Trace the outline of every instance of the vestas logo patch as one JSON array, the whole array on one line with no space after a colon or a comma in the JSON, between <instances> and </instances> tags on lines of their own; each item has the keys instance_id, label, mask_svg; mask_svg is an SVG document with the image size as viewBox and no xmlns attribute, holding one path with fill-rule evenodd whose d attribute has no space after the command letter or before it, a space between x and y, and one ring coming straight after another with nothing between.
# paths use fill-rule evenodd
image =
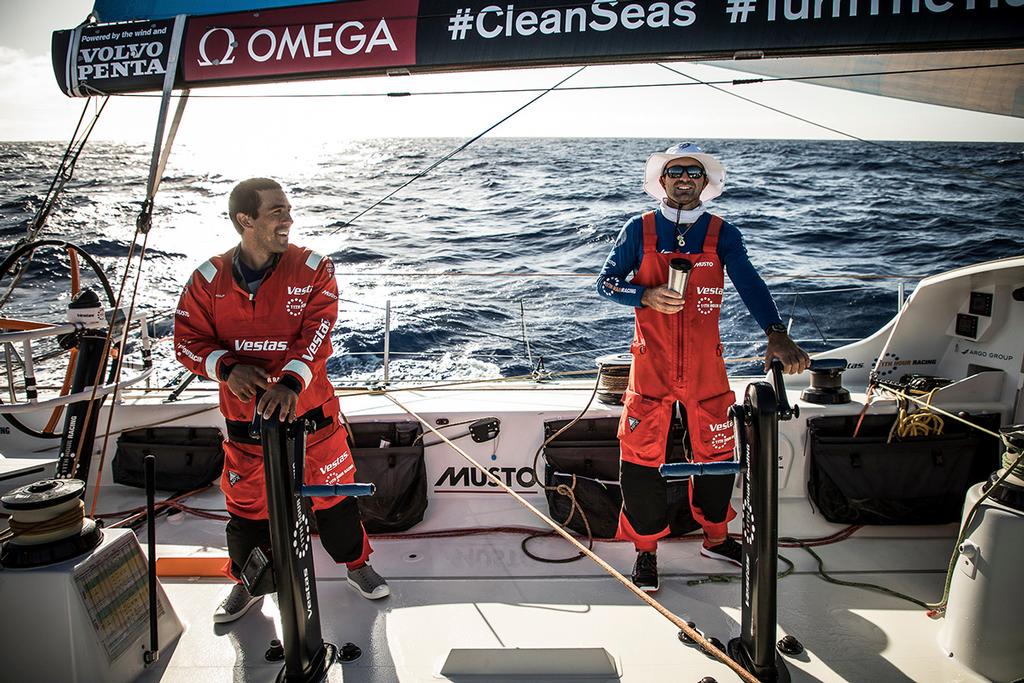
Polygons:
<instances>
[{"instance_id":1,"label":"vestas logo patch","mask_svg":"<svg viewBox=\"0 0 1024 683\"><path fill-rule=\"evenodd\" d=\"M634 417L630 416L627 419L630 431L631 432L635 431L635 430L640 423L640 420Z\"/></svg>"},{"instance_id":2,"label":"vestas logo patch","mask_svg":"<svg viewBox=\"0 0 1024 683\"><path fill-rule=\"evenodd\" d=\"M319 468L320 474L325 474L335 469L336 468L347 459L349 455L348 451L344 451L338 458L331 462Z\"/></svg>"},{"instance_id":3,"label":"vestas logo patch","mask_svg":"<svg viewBox=\"0 0 1024 683\"><path fill-rule=\"evenodd\" d=\"M723 295L724 291L722 288L710 287L697 287L697 293L700 295Z\"/></svg>"},{"instance_id":4,"label":"vestas logo patch","mask_svg":"<svg viewBox=\"0 0 1024 683\"><path fill-rule=\"evenodd\" d=\"M289 295L298 296L309 294L312 290L312 285L300 288L288 286L287 290Z\"/></svg>"},{"instance_id":5,"label":"vestas logo patch","mask_svg":"<svg viewBox=\"0 0 1024 683\"><path fill-rule=\"evenodd\" d=\"M312 362L316 354L330 330L331 326L330 322L326 319L321 319L320 323L316 331L312 340L308 346L306 352L302 354L302 359Z\"/></svg>"},{"instance_id":6,"label":"vestas logo patch","mask_svg":"<svg viewBox=\"0 0 1024 683\"><path fill-rule=\"evenodd\" d=\"M283 341L265 339L263 340L252 340L240 339L234 341L234 347L236 351L287 351L288 347L287 342Z\"/></svg>"},{"instance_id":7,"label":"vestas logo patch","mask_svg":"<svg viewBox=\"0 0 1024 683\"><path fill-rule=\"evenodd\" d=\"M229 486L233 487L236 484L242 479L241 475L239 473L229 470L228 469L227 475Z\"/></svg>"}]
</instances>

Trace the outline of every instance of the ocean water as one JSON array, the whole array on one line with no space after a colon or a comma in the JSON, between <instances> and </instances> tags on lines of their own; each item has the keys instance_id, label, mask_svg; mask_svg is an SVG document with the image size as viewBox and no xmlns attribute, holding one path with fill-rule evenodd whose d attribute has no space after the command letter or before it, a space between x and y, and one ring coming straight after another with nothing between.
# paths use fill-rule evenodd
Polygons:
<instances>
[{"instance_id":1,"label":"ocean water","mask_svg":"<svg viewBox=\"0 0 1024 683\"><path fill-rule=\"evenodd\" d=\"M347 142L327 148L294 151L259 168L226 162L186 146L173 154L160 191L138 281L138 250L122 294L152 319L159 383L172 382L180 372L171 355L171 314L184 281L198 264L237 241L226 215L226 195L237 181L252 174L273 175L286 187L294 208L293 241L330 255L336 266L342 301L328 371L336 381L362 383L381 380L386 303L390 302L390 379L409 382L528 374L539 362L553 372L593 368L595 356L626 351L632 331L632 310L597 297L594 279L625 219L654 205L640 187L645 158L675 141L658 139L483 139L371 211L352 219L460 144L454 139L382 139ZM752 259L773 292L783 316L808 350L822 350L874 332L896 313L899 283L910 293L920 277L961 266L1024 253L1024 146L1019 144L885 143L888 149L856 142L701 140L728 168L727 190L710 208L740 228ZM117 292L121 287L147 172L149 147L91 142L41 237L71 241L96 258ZM48 188L65 143L0 143L0 254L6 256L24 235ZM68 258L43 249L2 311L4 316L61 321L68 301ZM757 358L763 351L763 336L727 280L721 331L730 359ZM731 374L757 373L760 363L743 359L729 364ZM12 282L9 274L0 281L0 292Z\"/></svg>"}]
</instances>

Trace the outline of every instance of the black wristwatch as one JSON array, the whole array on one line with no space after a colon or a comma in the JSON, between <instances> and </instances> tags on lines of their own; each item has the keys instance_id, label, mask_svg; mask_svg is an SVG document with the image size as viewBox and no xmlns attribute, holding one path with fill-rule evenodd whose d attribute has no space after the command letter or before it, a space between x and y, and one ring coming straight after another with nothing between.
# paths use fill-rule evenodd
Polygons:
<instances>
[{"instance_id":1,"label":"black wristwatch","mask_svg":"<svg viewBox=\"0 0 1024 683\"><path fill-rule=\"evenodd\" d=\"M787 328L784 324L780 323L774 323L765 328L765 333L767 337L774 333L780 333L788 334Z\"/></svg>"}]
</instances>

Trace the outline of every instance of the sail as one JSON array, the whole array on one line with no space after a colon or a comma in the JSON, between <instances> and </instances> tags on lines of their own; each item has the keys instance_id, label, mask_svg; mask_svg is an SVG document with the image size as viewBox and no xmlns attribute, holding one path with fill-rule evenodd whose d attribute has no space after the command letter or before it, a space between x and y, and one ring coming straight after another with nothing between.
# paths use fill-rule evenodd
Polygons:
<instances>
[{"instance_id":1,"label":"sail","mask_svg":"<svg viewBox=\"0 0 1024 683\"><path fill-rule=\"evenodd\" d=\"M161 89L169 68L177 89L314 78L663 60L712 60L957 50L1024 49L1024 0L737 0L628 3L615 0L519 0L498 4L477 0L364 0L280 6L278 0L223 0L201 3L197 0L99 0L93 14L103 21L53 33L54 72L64 93L74 96Z\"/></svg>"},{"instance_id":2,"label":"sail","mask_svg":"<svg viewBox=\"0 0 1024 683\"><path fill-rule=\"evenodd\" d=\"M885 55L831 56L808 58L715 61L705 62L714 66L772 77L786 78L820 76L807 82L819 85L912 101L1024 118L1024 49Z\"/></svg>"}]
</instances>

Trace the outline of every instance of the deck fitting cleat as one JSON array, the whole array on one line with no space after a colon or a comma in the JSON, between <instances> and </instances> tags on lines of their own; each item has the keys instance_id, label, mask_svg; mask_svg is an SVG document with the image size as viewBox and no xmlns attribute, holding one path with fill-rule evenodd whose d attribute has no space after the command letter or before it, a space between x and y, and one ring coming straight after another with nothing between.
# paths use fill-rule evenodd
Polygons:
<instances>
[{"instance_id":1,"label":"deck fitting cleat","mask_svg":"<svg viewBox=\"0 0 1024 683\"><path fill-rule=\"evenodd\" d=\"M347 642L340 647L338 654L338 659L343 662L349 662L354 661L361 656L361 649L353 643Z\"/></svg>"},{"instance_id":2,"label":"deck fitting cleat","mask_svg":"<svg viewBox=\"0 0 1024 683\"><path fill-rule=\"evenodd\" d=\"M678 639L685 644L689 645L693 645L696 641L686 634L684 631L680 630L678 634ZM698 634L704 635L696 627L695 623L691 621L687 621L686 623L691 629L695 630Z\"/></svg>"},{"instance_id":3,"label":"deck fitting cleat","mask_svg":"<svg viewBox=\"0 0 1024 683\"><path fill-rule=\"evenodd\" d=\"M282 661L285 656L284 648L282 642L278 639L272 639L269 648L265 654L265 660L269 662Z\"/></svg>"},{"instance_id":4,"label":"deck fitting cleat","mask_svg":"<svg viewBox=\"0 0 1024 683\"><path fill-rule=\"evenodd\" d=\"M776 648L783 654L790 656L795 656L800 654L804 651L804 647L794 635L787 635L778 641Z\"/></svg>"}]
</instances>

